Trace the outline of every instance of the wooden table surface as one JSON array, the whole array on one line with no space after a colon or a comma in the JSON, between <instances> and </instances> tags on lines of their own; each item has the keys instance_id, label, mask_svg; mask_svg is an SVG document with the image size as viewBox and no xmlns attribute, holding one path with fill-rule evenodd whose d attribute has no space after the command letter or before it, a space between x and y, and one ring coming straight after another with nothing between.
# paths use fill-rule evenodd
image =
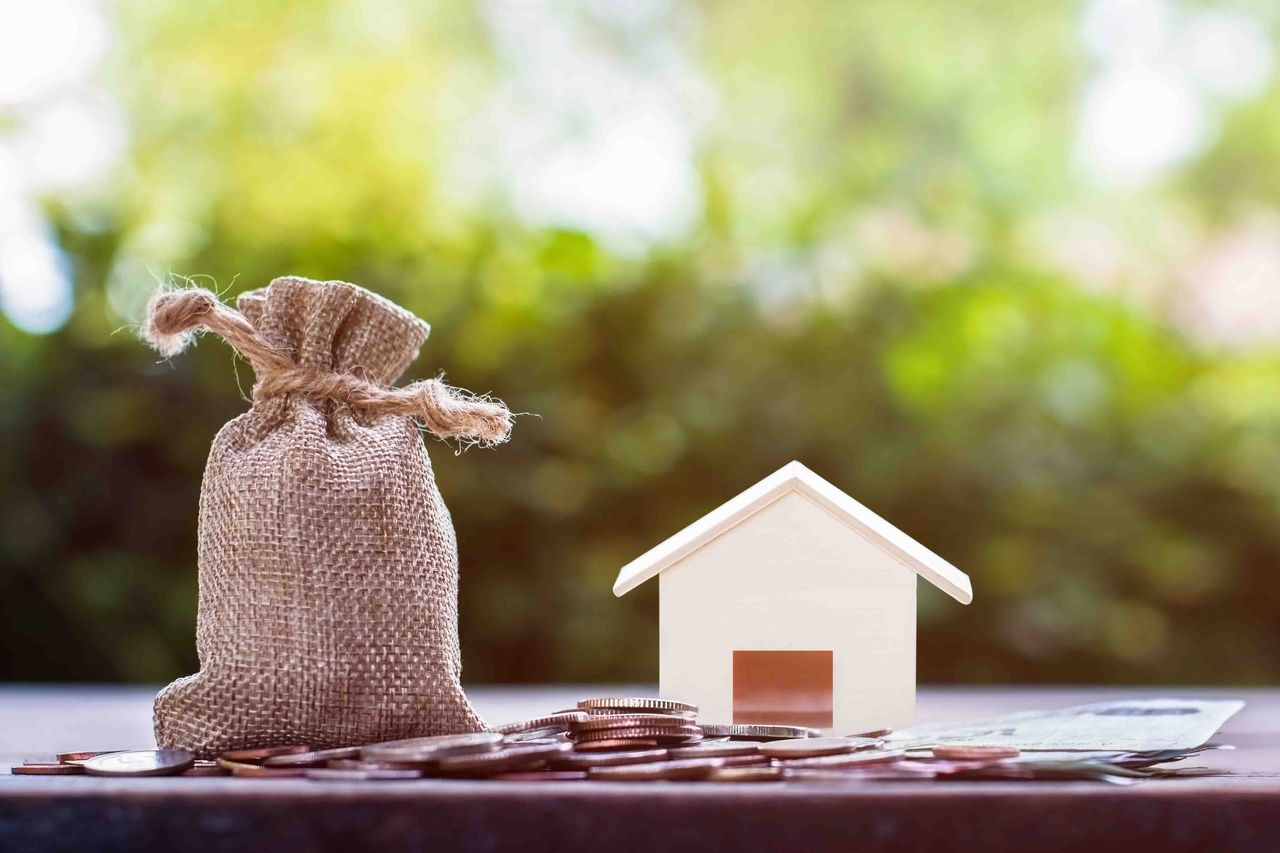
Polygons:
<instances>
[{"instance_id":1,"label":"wooden table surface","mask_svg":"<svg viewBox=\"0 0 1280 853\"><path fill-rule=\"evenodd\" d=\"M150 746L150 688L0 685L0 850L353 850L357 849L594 850L971 850L1086 849L1090 850L1280 850L1280 690L1180 688L927 688L920 691L918 721L955 719L1139 696L1242 698L1248 703L1216 739L1237 746L1236 752L1209 752L1188 762L1230 772L1229 776L1152 780L1127 788L1096 782L874 782L734 784L698 783L531 783L449 780L365 783L199 778L121 779L11 776L9 764L60 751ZM652 686L475 687L468 690L476 706L494 724L557 710L589 695L651 695Z\"/></svg>"}]
</instances>

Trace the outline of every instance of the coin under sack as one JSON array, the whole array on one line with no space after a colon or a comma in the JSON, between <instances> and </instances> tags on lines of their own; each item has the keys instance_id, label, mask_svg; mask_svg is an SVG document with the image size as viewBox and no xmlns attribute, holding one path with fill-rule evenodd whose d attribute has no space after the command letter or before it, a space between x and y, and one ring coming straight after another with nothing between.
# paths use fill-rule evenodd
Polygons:
<instances>
[{"instance_id":1,"label":"coin under sack","mask_svg":"<svg viewBox=\"0 0 1280 853\"><path fill-rule=\"evenodd\" d=\"M152 299L142 334L166 357L182 350L199 330L215 332L251 363L256 375L251 409L225 425L213 442L201 490L199 520L199 609L196 639L201 671L166 686L155 699L156 744L209 756L228 749L302 743L321 748L485 729L462 691L457 626L457 553L452 522L437 487L418 423L439 437L494 445L510 435L511 415L503 404L457 391L435 378L400 388L390 387L416 356L430 329L426 323L382 297L348 283L282 278L238 298L236 311L205 289L164 289Z\"/></svg>"}]
</instances>

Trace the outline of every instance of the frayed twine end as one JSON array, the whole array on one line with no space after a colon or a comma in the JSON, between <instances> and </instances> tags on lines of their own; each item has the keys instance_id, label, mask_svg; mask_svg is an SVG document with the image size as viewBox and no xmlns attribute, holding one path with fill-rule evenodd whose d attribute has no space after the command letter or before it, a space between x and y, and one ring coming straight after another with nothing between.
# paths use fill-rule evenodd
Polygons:
<instances>
[{"instance_id":1,"label":"frayed twine end","mask_svg":"<svg viewBox=\"0 0 1280 853\"><path fill-rule=\"evenodd\" d=\"M215 294L203 288L183 288L159 289L149 300L141 333L144 340L166 358L179 354L193 342L195 335L205 324L208 317L218 310L221 304Z\"/></svg>"},{"instance_id":2,"label":"frayed twine end","mask_svg":"<svg viewBox=\"0 0 1280 853\"><path fill-rule=\"evenodd\" d=\"M414 413L428 430L440 438L472 441L486 447L502 444L509 439L513 426L513 415L504 403L450 386L439 379L432 379L409 386L418 398L418 411Z\"/></svg>"}]
</instances>

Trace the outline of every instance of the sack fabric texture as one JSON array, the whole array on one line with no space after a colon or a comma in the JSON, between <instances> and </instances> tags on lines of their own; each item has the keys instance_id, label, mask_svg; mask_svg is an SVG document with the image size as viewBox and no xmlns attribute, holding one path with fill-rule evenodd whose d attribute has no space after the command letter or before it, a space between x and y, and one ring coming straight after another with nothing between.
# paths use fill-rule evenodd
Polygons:
<instances>
[{"instance_id":1,"label":"sack fabric texture","mask_svg":"<svg viewBox=\"0 0 1280 853\"><path fill-rule=\"evenodd\" d=\"M165 687L154 700L156 744L208 757L229 749L301 744L324 748L485 729L462 691L457 619L458 562L452 521L438 490L418 422L442 437L492 444L506 440L512 420L503 404L452 389L436 379L392 389L427 337L430 327L404 308L348 283L282 278L238 298L237 311L199 287L161 290L150 304L143 336L165 355L175 354L205 329L219 334L252 363L257 378L252 408L225 425L214 439L203 479L199 512L199 605L196 639L200 670Z\"/></svg>"}]
</instances>

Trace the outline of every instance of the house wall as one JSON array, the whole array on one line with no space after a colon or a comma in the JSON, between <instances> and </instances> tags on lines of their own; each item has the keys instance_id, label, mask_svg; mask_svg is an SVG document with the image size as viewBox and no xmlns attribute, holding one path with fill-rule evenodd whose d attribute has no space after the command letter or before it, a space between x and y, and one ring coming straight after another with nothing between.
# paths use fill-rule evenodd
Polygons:
<instances>
[{"instance_id":1,"label":"house wall","mask_svg":"<svg viewBox=\"0 0 1280 853\"><path fill-rule=\"evenodd\" d=\"M834 653L834 733L847 734L909 724L914 714L915 687L916 575L831 513L793 490L660 574L660 687L663 697L697 703L703 722L732 721L732 654L735 649L831 649Z\"/></svg>"}]
</instances>

